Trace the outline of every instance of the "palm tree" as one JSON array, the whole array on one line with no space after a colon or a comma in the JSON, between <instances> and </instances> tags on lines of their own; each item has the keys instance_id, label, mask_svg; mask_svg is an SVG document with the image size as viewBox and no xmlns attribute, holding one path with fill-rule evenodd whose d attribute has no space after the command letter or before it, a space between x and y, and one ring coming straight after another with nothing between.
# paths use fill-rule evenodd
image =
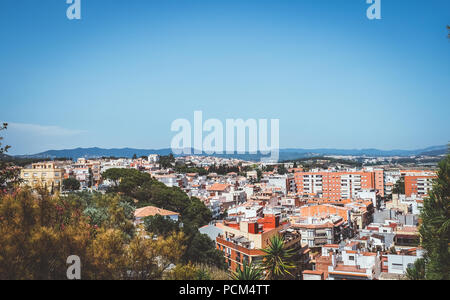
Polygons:
<instances>
[{"instance_id":1,"label":"palm tree","mask_svg":"<svg viewBox=\"0 0 450 300\"><path fill-rule=\"evenodd\" d=\"M253 265L253 263L248 264L244 261L243 267L242 271L240 267L239 267L236 272L234 272L229 276L234 280L241 280L245 281L262 280L263 276L262 269L258 266Z\"/></svg>"},{"instance_id":2,"label":"palm tree","mask_svg":"<svg viewBox=\"0 0 450 300\"><path fill-rule=\"evenodd\" d=\"M284 237L277 235L270 238L270 244L267 248L262 250L265 254L263 258L262 266L265 272L265 278L271 280L276 280L285 278L287 275L294 276L288 271L296 267L291 263L291 259L294 254L291 249L286 249L284 242Z\"/></svg>"}]
</instances>

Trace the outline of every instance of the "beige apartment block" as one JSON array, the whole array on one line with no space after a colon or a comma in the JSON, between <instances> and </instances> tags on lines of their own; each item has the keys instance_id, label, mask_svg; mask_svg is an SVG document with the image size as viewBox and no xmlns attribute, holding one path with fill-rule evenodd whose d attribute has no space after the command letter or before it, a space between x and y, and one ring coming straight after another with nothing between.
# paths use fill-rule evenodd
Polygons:
<instances>
[{"instance_id":1,"label":"beige apartment block","mask_svg":"<svg viewBox=\"0 0 450 300\"><path fill-rule=\"evenodd\" d=\"M23 184L29 186L33 188L42 187L46 188L50 191L55 191L60 190L64 176L64 169L59 167L56 162L44 162L40 163L35 163L31 165L31 168L25 168L21 170L20 177L23 180Z\"/></svg>"}]
</instances>

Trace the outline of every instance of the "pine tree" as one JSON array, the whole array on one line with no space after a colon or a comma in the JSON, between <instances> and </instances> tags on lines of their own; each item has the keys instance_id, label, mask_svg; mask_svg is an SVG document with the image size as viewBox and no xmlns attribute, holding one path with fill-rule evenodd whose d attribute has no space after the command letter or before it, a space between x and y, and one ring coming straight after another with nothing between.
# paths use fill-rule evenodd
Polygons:
<instances>
[{"instance_id":1,"label":"pine tree","mask_svg":"<svg viewBox=\"0 0 450 300\"><path fill-rule=\"evenodd\" d=\"M425 278L429 280L450 280L450 153L444 160L440 162L437 177L432 189L429 193L429 197L424 202L424 206L421 213L422 223L419 230L422 240L422 245L426 252L425 257Z\"/></svg>"}]
</instances>

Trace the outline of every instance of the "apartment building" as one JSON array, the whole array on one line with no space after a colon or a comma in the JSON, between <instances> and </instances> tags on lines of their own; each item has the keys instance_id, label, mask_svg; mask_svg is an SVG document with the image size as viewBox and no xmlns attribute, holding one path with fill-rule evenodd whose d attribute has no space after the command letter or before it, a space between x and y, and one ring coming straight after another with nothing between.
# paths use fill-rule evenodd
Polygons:
<instances>
[{"instance_id":1,"label":"apartment building","mask_svg":"<svg viewBox=\"0 0 450 300\"><path fill-rule=\"evenodd\" d=\"M303 280L370 280L379 278L381 271L381 264L379 256L375 253L362 251L358 250L357 243L353 243L342 248L335 244L326 245L322 248L322 252L315 260L315 270L311 271L303 271Z\"/></svg>"},{"instance_id":2,"label":"apartment building","mask_svg":"<svg viewBox=\"0 0 450 300\"><path fill-rule=\"evenodd\" d=\"M372 201L356 200L358 201L353 201L348 203L344 205L344 209L345 208L350 210L351 221L354 231L359 230L364 228L368 225L373 222L373 215L375 211Z\"/></svg>"},{"instance_id":3,"label":"apartment building","mask_svg":"<svg viewBox=\"0 0 450 300\"><path fill-rule=\"evenodd\" d=\"M157 154L152 154L150 155L149 155L147 160L148 160L149 163L158 163L160 159L160 156Z\"/></svg>"},{"instance_id":4,"label":"apartment building","mask_svg":"<svg viewBox=\"0 0 450 300\"><path fill-rule=\"evenodd\" d=\"M401 174L399 170L385 170L384 173L384 195L387 196L392 194L395 183L401 178Z\"/></svg>"},{"instance_id":5,"label":"apartment building","mask_svg":"<svg viewBox=\"0 0 450 300\"><path fill-rule=\"evenodd\" d=\"M38 187L42 187L46 188L50 191L56 191L61 189L63 179L65 170L56 162L43 162L41 163L32 163L31 167L25 168L21 170L20 177L23 181L23 184L27 185L34 188Z\"/></svg>"},{"instance_id":6,"label":"apartment building","mask_svg":"<svg viewBox=\"0 0 450 300\"><path fill-rule=\"evenodd\" d=\"M227 213L229 217L234 217L238 218L247 219L256 218L262 216L263 211L264 207L255 202L251 201L249 201L239 205L238 205L228 209Z\"/></svg>"},{"instance_id":7,"label":"apartment building","mask_svg":"<svg viewBox=\"0 0 450 300\"><path fill-rule=\"evenodd\" d=\"M257 179L258 175L257 176L257 171L255 170L251 170L253 171L247 171L246 174L247 178L250 179Z\"/></svg>"},{"instance_id":8,"label":"apartment building","mask_svg":"<svg viewBox=\"0 0 450 300\"><path fill-rule=\"evenodd\" d=\"M318 205L314 206L306 206L300 208L300 216L295 216L291 218L291 226L299 230L301 234L303 244L307 244L310 248L322 246L326 244L336 244L344 239L353 235L353 232L349 222L350 218L350 210L331 205Z\"/></svg>"},{"instance_id":9,"label":"apartment building","mask_svg":"<svg viewBox=\"0 0 450 300\"><path fill-rule=\"evenodd\" d=\"M325 217L331 214L335 214L344 218L346 222L351 219L351 224L355 230L363 228L372 222L373 219L374 207L373 203L371 199L364 200L364 198L354 200L350 199L333 200L313 199L308 199L305 204L301 205L295 211L300 213L301 216L306 216L305 211L308 216L317 217Z\"/></svg>"},{"instance_id":10,"label":"apartment building","mask_svg":"<svg viewBox=\"0 0 450 300\"><path fill-rule=\"evenodd\" d=\"M382 272L393 274L404 275L409 267L411 267L414 265L415 261L423 257L424 254L424 250L420 248L412 248L407 250L401 251L396 254L387 254L382 256L381 259L382 264L381 267Z\"/></svg>"},{"instance_id":11,"label":"apartment building","mask_svg":"<svg viewBox=\"0 0 450 300\"><path fill-rule=\"evenodd\" d=\"M408 249L416 247L418 247L420 243L420 237L418 229L418 227L413 225L399 225L395 228L394 245L397 249Z\"/></svg>"},{"instance_id":12,"label":"apartment building","mask_svg":"<svg viewBox=\"0 0 450 300\"><path fill-rule=\"evenodd\" d=\"M276 215L265 215L261 218L247 219L243 221L224 221L224 223L217 223L216 226L224 232L216 238L216 247L223 252L227 263L230 269L234 271L242 267L244 263L251 263L258 264L263 260L264 253L261 249L267 248L270 244L270 238L276 235L282 235L285 239L285 246L295 251L297 260L303 266L309 261L308 246L301 244L301 237L299 233L296 229L290 228L289 223L280 223L280 216Z\"/></svg>"},{"instance_id":13,"label":"apartment building","mask_svg":"<svg viewBox=\"0 0 450 300\"><path fill-rule=\"evenodd\" d=\"M390 182L386 182L385 184L385 188L384 193L385 196L392 195L394 187L394 183Z\"/></svg>"},{"instance_id":14,"label":"apartment building","mask_svg":"<svg viewBox=\"0 0 450 300\"><path fill-rule=\"evenodd\" d=\"M410 198L412 195L416 195L420 197L427 197L428 193L432 188L434 179L438 176L433 172L422 171L422 172L404 172L405 191L405 195Z\"/></svg>"},{"instance_id":15,"label":"apartment building","mask_svg":"<svg viewBox=\"0 0 450 300\"><path fill-rule=\"evenodd\" d=\"M374 178L375 190L378 191L378 195L382 197L385 197L385 189L384 185L385 183L384 174L384 170L382 169L376 169L372 172L374 172Z\"/></svg>"},{"instance_id":16,"label":"apartment building","mask_svg":"<svg viewBox=\"0 0 450 300\"><path fill-rule=\"evenodd\" d=\"M381 272L380 259L376 253L368 252L363 252L351 250L343 250L340 255L333 254L332 259L332 264L328 268L328 280L370 280L378 278Z\"/></svg>"},{"instance_id":17,"label":"apartment building","mask_svg":"<svg viewBox=\"0 0 450 300\"><path fill-rule=\"evenodd\" d=\"M215 183L207 187L207 190L211 197L212 196L220 196L225 193L229 193L231 190L231 186L232 185L228 184Z\"/></svg>"},{"instance_id":18,"label":"apartment building","mask_svg":"<svg viewBox=\"0 0 450 300\"><path fill-rule=\"evenodd\" d=\"M282 193L286 194L285 195L296 192L295 182L295 178L292 174L288 174L282 175L275 174L262 178L262 182L267 184L268 187L275 187L280 189Z\"/></svg>"},{"instance_id":19,"label":"apartment building","mask_svg":"<svg viewBox=\"0 0 450 300\"><path fill-rule=\"evenodd\" d=\"M418 196L414 194L412 194L410 198L405 195L399 194L401 195L394 194L392 197L392 201L387 203L386 204L386 209L395 209L400 210L407 214L410 212L415 215L419 215L420 211L423 207L424 198Z\"/></svg>"},{"instance_id":20,"label":"apartment building","mask_svg":"<svg viewBox=\"0 0 450 300\"><path fill-rule=\"evenodd\" d=\"M180 175L178 176L175 174L168 174L166 175L155 175L153 176L155 179L169 187L176 187L185 188L187 185L187 181L186 177Z\"/></svg>"},{"instance_id":21,"label":"apartment building","mask_svg":"<svg viewBox=\"0 0 450 300\"><path fill-rule=\"evenodd\" d=\"M384 191L384 183L380 179L382 173L359 171L338 172L332 171L319 171L315 172L297 172L294 176L297 193L301 195L312 195L331 200L348 199L354 198L360 190L371 190L376 188L376 178L375 174L377 174L377 186L379 189Z\"/></svg>"},{"instance_id":22,"label":"apartment building","mask_svg":"<svg viewBox=\"0 0 450 300\"><path fill-rule=\"evenodd\" d=\"M101 169L101 162L98 160L87 160L84 158L80 158L74 163L70 162L70 163L65 164L65 172L64 177L67 178L71 177L76 179L80 182L81 188L99 186L102 180L100 171Z\"/></svg>"}]
</instances>

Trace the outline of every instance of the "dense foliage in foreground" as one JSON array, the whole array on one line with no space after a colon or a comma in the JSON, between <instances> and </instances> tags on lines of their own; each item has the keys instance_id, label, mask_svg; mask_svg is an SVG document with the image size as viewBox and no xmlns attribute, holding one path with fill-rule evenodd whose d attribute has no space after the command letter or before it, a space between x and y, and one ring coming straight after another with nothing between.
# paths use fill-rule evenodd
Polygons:
<instances>
[{"instance_id":1,"label":"dense foliage in foreground","mask_svg":"<svg viewBox=\"0 0 450 300\"><path fill-rule=\"evenodd\" d=\"M187 251L189 244L189 236L181 231L169 233L156 239L144 237L144 232L138 233L132 222L133 206L119 195L105 194L72 194L68 196L52 196L42 190L35 192L26 189L0 197L0 262L0 279L65 279L68 266L66 261L69 256L76 255L80 257L82 266L82 279L163 279L178 278L189 275L194 277L185 279L196 279L201 270L208 270L209 266L196 270L194 264L188 261ZM188 266L191 272L184 272Z\"/></svg>"},{"instance_id":2,"label":"dense foliage in foreground","mask_svg":"<svg viewBox=\"0 0 450 300\"><path fill-rule=\"evenodd\" d=\"M175 224L168 220L164 220L158 217L150 218L145 222L146 226L146 230L164 236L172 232L182 232L186 238L186 250L182 258L185 263L191 262L211 265L224 270L226 267L225 261L222 253L215 249L215 243L206 235L200 234L198 228L207 224L212 220L211 211L196 197L190 197L180 189L176 187L169 188L162 183L152 179L150 175L133 169L110 169L102 174L104 178L112 181L115 184L108 190L108 194L114 195L118 194L127 199L137 207L142 207L150 205L180 213L181 217L180 224Z\"/></svg>"},{"instance_id":3,"label":"dense foliage in foreground","mask_svg":"<svg viewBox=\"0 0 450 300\"><path fill-rule=\"evenodd\" d=\"M434 183L433 188L429 193L429 197L425 199L423 208L420 215L421 223L419 230L421 238L421 246L425 249L425 254L424 258L417 261L412 268L407 270L407 278L414 280L450 280L450 154L443 160L439 164L438 176Z\"/></svg>"}]
</instances>

